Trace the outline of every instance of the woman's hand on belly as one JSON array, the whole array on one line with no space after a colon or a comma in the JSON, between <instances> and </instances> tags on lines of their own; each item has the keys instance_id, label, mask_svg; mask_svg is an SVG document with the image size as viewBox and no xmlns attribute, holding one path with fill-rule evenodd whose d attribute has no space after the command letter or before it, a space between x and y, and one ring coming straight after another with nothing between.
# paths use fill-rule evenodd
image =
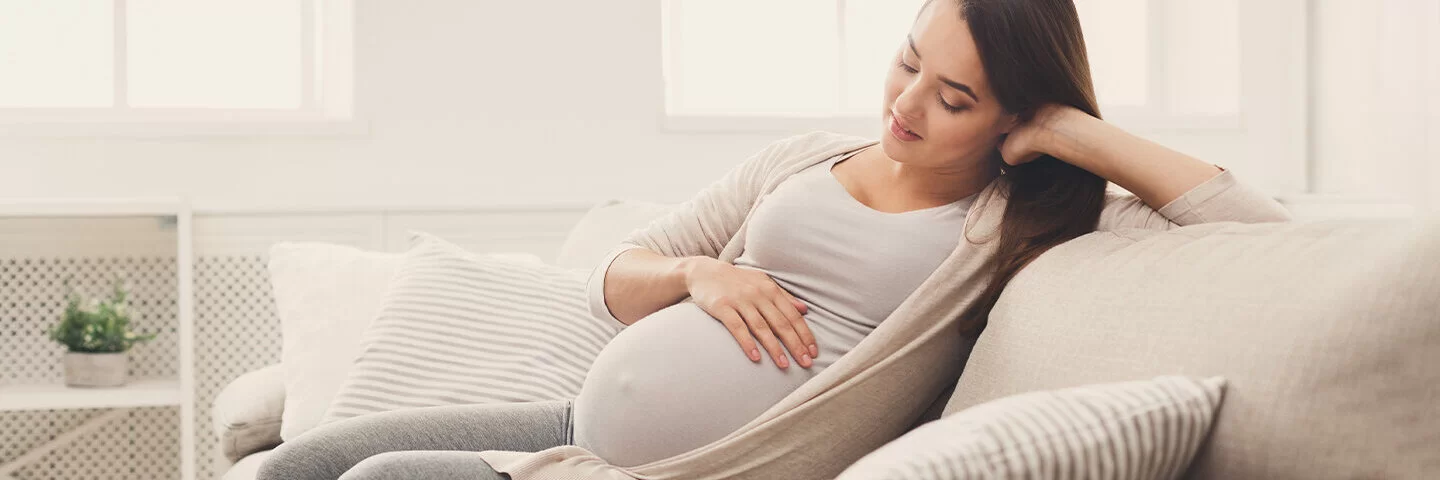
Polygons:
<instances>
[{"instance_id":1,"label":"woman's hand on belly","mask_svg":"<svg viewBox=\"0 0 1440 480\"><path fill-rule=\"evenodd\" d=\"M807 368L813 365L812 358L819 354L815 338L802 316L807 307L763 272L751 269L740 268L717 259L705 258L694 263L686 273L685 280L687 288L696 305L723 324L752 361L761 361L754 340L759 341L781 369L787 368L789 363L781 346L782 341L801 366Z\"/></svg>"}]
</instances>

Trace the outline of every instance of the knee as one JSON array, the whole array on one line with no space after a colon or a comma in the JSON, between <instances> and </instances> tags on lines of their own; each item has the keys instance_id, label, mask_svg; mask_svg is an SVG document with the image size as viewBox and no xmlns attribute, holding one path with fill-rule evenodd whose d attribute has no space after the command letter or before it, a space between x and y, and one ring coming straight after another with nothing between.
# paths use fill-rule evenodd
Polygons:
<instances>
[{"instance_id":1,"label":"knee","mask_svg":"<svg viewBox=\"0 0 1440 480\"><path fill-rule=\"evenodd\" d=\"M303 469L304 465L292 451L294 444L288 443L283 443L271 450L256 471L256 480L279 480L300 478L299 470Z\"/></svg>"},{"instance_id":2,"label":"knee","mask_svg":"<svg viewBox=\"0 0 1440 480\"><path fill-rule=\"evenodd\" d=\"M265 458L256 470L256 480L278 480L292 476L288 474L287 464L291 463L290 456L287 451L290 444L282 443L271 450L267 453Z\"/></svg>"},{"instance_id":3,"label":"knee","mask_svg":"<svg viewBox=\"0 0 1440 480\"><path fill-rule=\"evenodd\" d=\"M257 469L255 480L302 480L321 479L328 480L336 478L348 465L341 465L338 459L329 450L323 442L290 441L280 444L272 450Z\"/></svg>"},{"instance_id":4,"label":"knee","mask_svg":"<svg viewBox=\"0 0 1440 480\"><path fill-rule=\"evenodd\" d=\"M337 480L391 480L409 478L414 478L408 470L405 452L393 451L373 455L361 461L343 473Z\"/></svg>"}]
</instances>

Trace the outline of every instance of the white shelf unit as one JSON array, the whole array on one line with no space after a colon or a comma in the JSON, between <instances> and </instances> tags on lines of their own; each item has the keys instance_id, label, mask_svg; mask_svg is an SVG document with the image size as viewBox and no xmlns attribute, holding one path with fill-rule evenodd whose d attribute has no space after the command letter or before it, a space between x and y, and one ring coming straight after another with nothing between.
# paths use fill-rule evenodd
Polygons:
<instances>
[{"instance_id":1,"label":"white shelf unit","mask_svg":"<svg viewBox=\"0 0 1440 480\"><path fill-rule=\"evenodd\" d=\"M184 198L161 198L37 198L0 200L0 217L56 218L61 217L156 217L173 219L176 239L176 296L178 379L130 379L123 387L67 387L63 383L11 384L0 385L0 411L79 409L111 409L106 412L0 466L0 480L10 480L18 470L39 460L46 454L62 447L139 407L179 406L180 480L196 480L195 356L193 216L188 202Z\"/></svg>"},{"instance_id":2,"label":"white shelf unit","mask_svg":"<svg viewBox=\"0 0 1440 480\"><path fill-rule=\"evenodd\" d=\"M141 379L128 381L125 386L110 388L69 387L62 384L28 384L0 386L0 411L93 408L126 408L181 405L181 394L180 381L165 379Z\"/></svg>"}]
</instances>

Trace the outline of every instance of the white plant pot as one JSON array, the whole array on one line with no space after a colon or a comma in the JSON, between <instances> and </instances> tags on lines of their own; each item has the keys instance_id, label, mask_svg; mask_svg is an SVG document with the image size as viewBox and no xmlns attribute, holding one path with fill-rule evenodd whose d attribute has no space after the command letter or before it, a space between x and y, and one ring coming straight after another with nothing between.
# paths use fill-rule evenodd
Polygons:
<instances>
[{"instance_id":1,"label":"white plant pot","mask_svg":"<svg viewBox=\"0 0 1440 480\"><path fill-rule=\"evenodd\" d=\"M100 353L66 352L64 359L64 368L65 382L67 386L88 387L106 387L121 386L126 383L128 365L126 352Z\"/></svg>"}]
</instances>

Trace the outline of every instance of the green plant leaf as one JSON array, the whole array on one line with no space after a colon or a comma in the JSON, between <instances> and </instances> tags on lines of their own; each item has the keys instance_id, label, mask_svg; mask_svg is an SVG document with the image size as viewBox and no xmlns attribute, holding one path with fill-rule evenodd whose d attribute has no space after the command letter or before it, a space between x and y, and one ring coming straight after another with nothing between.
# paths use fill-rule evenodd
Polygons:
<instances>
[{"instance_id":1,"label":"green plant leaf","mask_svg":"<svg viewBox=\"0 0 1440 480\"><path fill-rule=\"evenodd\" d=\"M158 334L140 334L130 331L129 325L131 320L128 302L128 292L120 278L116 275L111 294L108 299L99 301L93 312L80 307L84 300L71 285L71 277L67 277L65 284L68 289L66 307L60 321L48 331L51 339L65 346L72 352L101 353L124 352L137 343L153 340Z\"/></svg>"}]
</instances>

